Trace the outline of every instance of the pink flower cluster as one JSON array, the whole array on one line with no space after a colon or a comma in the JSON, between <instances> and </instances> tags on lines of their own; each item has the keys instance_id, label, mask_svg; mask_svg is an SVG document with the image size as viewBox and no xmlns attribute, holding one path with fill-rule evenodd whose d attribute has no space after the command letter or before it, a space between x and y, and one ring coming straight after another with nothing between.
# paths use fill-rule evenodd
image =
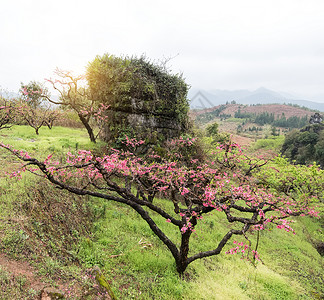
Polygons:
<instances>
[{"instance_id":1,"label":"pink flower cluster","mask_svg":"<svg viewBox=\"0 0 324 300\"><path fill-rule=\"evenodd\" d=\"M225 252L226 254L230 254L232 255L236 254L240 254L242 255L242 259L247 259L245 260L251 261L250 255L251 256L252 254L252 259L254 260L261 261L260 257L257 251L256 250L252 250L250 246L243 243L244 242L239 242L235 240L234 239L233 244L236 244L237 246Z\"/></svg>"},{"instance_id":2,"label":"pink flower cluster","mask_svg":"<svg viewBox=\"0 0 324 300\"><path fill-rule=\"evenodd\" d=\"M131 139L130 140L126 134L125 137L126 141L123 142L124 144L133 148L135 148L139 146L140 145L144 144L146 142L143 140L138 140L134 138Z\"/></svg>"}]
</instances>

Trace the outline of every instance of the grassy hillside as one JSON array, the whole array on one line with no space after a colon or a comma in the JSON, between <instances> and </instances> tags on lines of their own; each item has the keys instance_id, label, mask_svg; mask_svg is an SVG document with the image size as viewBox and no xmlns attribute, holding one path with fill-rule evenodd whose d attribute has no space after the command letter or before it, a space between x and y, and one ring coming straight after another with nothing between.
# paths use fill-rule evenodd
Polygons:
<instances>
[{"instance_id":1,"label":"grassy hillside","mask_svg":"<svg viewBox=\"0 0 324 300\"><path fill-rule=\"evenodd\" d=\"M279 117L283 114L288 118L294 116L302 117L306 115L309 116L314 114L314 111L297 106L288 105L282 104L273 104L253 105L231 104L219 106L203 110L200 110L193 112L193 116L196 117L205 114L210 114L215 111L219 110L221 107L220 114L230 115L233 117L236 112L240 110L242 113L259 114L266 112L271 113Z\"/></svg>"},{"instance_id":2,"label":"grassy hillside","mask_svg":"<svg viewBox=\"0 0 324 300\"><path fill-rule=\"evenodd\" d=\"M262 261L255 266L237 255L228 255L223 252L218 256L197 261L190 265L185 280L179 279L170 253L162 243L152 233L148 225L129 208L122 205L98 199L86 197L76 197L50 186L41 179L30 174L25 174L21 180L10 179L1 171L0 179L0 283L3 288L0 292L0 299L36 299L45 287L57 288L69 299L107 299L107 294L94 278L93 268L97 265L110 283L117 299L320 299L324 297L323 259L314 247L323 239L323 222L315 218L295 218L296 235L277 229L261 232L259 249ZM38 157L45 157L52 152L59 157L67 151L84 148L89 149L93 147L88 141L86 132L80 129L54 128L50 131L46 128L41 128L39 137L35 135L30 127L16 126L9 130L0 132L0 141L31 152ZM192 251L212 249L213 241L226 231L227 223L220 213L205 218L197 229L197 235L193 238ZM18 165L4 152L0 150L0 164L3 171L14 170ZM167 222L155 215L155 220L174 242L179 236ZM167 207L171 205L166 199L162 204ZM235 246L231 243L226 250Z\"/></svg>"},{"instance_id":3,"label":"grassy hillside","mask_svg":"<svg viewBox=\"0 0 324 300\"><path fill-rule=\"evenodd\" d=\"M310 116L314 115L314 111L302 107L282 104L247 105L237 104L225 104L208 109L192 112L191 118L197 121L198 126L203 127L214 122L218 122L220 131L235 134L254 139L266 138L272 135L282 135L294 128L300 128L308 124Z\"/></svg>"}]
</instances>

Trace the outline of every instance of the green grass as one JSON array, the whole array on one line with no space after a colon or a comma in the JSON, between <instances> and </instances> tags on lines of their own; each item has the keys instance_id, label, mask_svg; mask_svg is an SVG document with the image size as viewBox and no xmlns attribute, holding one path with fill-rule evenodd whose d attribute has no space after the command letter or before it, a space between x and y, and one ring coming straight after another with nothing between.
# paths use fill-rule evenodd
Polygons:
<instances>
[{"instance_id":1,"label":"green grass","mask_svg":"<svg viewBox=\"0 0 324 300\"><path fill-rule=\"evenodd\" d=\"M284 231L276 230L265 232L261 239L260 250L264 264L258 263L256 268L238 255L226 255L225 251L216 257L196 261L188 267L188 280L180 280L176 274L174 262L170 253L166 248L151 232L147 224L137 216L135 212L126 207L112 203L102 203L106 211L105 217L94 224L95 235L92 241L85 240L80 245L79 255L81 260L89 267L93 264L101 265L108 275L108 279L112 280L112 285L120 299L292 299L313 299L312 295L323 295L322 286L323 276L321 272L323 265L322 259L303 233L304 226L302 221L297 220L299 235L295 236ZM208 217L200 224L198 234L192 241L192 252L211 249L215 243L226 230L226 222L221 218L221 214ZM170 224L156 218L157 223L173 241L179 240L180 234ZM316 232L321 226L318 220L308 219ZM232 248L231 243L226 249ZM299 276L302 271L304 276Z\"/></svg>"},{"instance_id":2,"label":"green grass","mask_svg":"<svg viewBox=\"0 0 324 300\"><path fill-rule=\"evenodd\" d=\"M257 150L261 149L266 150L272 150L276 152L279 152L284 142L285 138L283 135L279 135L281 136L273 136L269 138L261 139L257 140L251 147L253 150Z\"/></svg>"},{"instance_id":3,"label":"green grass","mask_svg":"<svg viewBox=\"0 0 324 300\"><path fill-rule=\"evenodd\" d=\"M323 259L317 252L314 246L317 241L323 241L323 222L314 218L295 218L296 235L275 228L261 233L259 250L263 263L258 262L256 268L238 255L226 255L225 251L233 247L231 242L220 255L196 261L189 265L186 280L181 280L176 273L173 257L166 247L152 232L146 222L139 217L135 211L123 205L92 198L83 199L75 198L66 193L58 193L56 189L39 185L38 181L30 174L25 174L22 180L10 179L1 174L0 179L0 245L2 251L13 258L27 260L34 264L40 277L46 277L49 283L54 286L59 283L59 278L65 278L66 282L84 284L84 288L91 288L91 283L85 273L95 265L99 266L109 281L118 299L225 299L284 299L320 299L324 296L323 285ZM41 128L39 137L35 135L32 129L24 126L19 126L0 132L2 141L17 148L26 150L38 157L44 157L53 152L58 155L76 148L92 149L94 145L88 142L86 130L62 128ZM197 235L193 235L190 254L212 249L229 227L221 212L206 217L197 225ZM35 291L26 292L28 288L23 278L17 278L11 282L7 280L12 276L0 268L0 283L9 289L17 299L23 299ZM173 226L153 213L153 218L170 239L179 244L180 234ZM0 150L0 165L8 167L8 154ZM49 197L42 198L32 187L40 187ZM168 210L172 210L171 202L161 199L161 205ZM83 231L78 225L89 226L89 231ZM7 295L0 292L0 299ZM256 236L251 237L255 242Z\"/></svg>"},{"instance_id":4,"label":"green grass","mask_svg":"<svg viewBox=\"0 0 324 300\"><path fill-rule=\"evenodd\" d=\"M6 144L10 144L17 149L23 150L40 155L47 155L51 153L56 153L72 151L80 149L91 149L95 146L89 141L88 133L83 129L70 128L55 126L51 130L47 127L42 127L39 131L39 135L36 135L34 129L29 126L14 126L12 128L0 131L0 141Z\"/></svg>"}]
</instances>

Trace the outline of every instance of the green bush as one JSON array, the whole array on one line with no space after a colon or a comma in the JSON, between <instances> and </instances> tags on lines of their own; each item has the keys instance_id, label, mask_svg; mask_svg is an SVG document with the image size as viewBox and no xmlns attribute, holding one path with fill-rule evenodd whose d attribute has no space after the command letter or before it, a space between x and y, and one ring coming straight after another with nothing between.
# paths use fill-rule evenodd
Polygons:
<instances>
[{"instance_id":1,"label":"green bush","mask_svg":"<svg viewBox=\"0 0 324 300\"><path fill-rule=\"evenodd\" d=\"M295 130L287 135L281 149L281 153L287 157L290 161L294 161L298 164L312 164L315 162L321 166L321 168L324 168L324 124L322 123L310 125L305 127L299 131Z\"/></svg>"}]
</instances>

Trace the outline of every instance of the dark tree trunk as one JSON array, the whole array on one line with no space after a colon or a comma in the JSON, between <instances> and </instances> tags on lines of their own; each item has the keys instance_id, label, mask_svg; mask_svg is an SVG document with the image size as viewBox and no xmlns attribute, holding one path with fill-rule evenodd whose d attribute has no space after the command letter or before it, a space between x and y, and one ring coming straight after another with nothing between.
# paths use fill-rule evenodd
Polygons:
<instances>
[{"instance_id":1,"label":"dark tree trunk","mask_svg":"<svg viewBox=\"0 0 324 300\"><path fill-rule=\"evenodd\" d=\"M176 261L177 272L179 273L180 277L182 277L184 272L186 269L188 265L188 258L189 246L189 242L192 231L189 229L183 234L182 234L180 250L179 257Z\"/></svg>"},{"instance_id":2,"label":"dark tree trunk","mask_svg":"<svg viewBox=\"0 0 324 300\"><path fill-rule=\"evenodd\" d=\"M91 142L96 143L96 139L92 129L90 125L89 124L89 123L83 115L79 113L78 115L80 120L87 130L89 137Z\"/></svg>"}]
</instances>

